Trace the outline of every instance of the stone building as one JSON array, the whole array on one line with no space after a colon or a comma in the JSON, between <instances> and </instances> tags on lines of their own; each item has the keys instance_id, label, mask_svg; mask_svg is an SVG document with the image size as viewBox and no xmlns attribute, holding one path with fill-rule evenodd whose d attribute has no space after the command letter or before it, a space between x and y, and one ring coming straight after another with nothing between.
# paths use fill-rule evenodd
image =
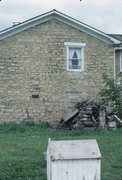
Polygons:
<instances>
[{"instance_id":1,"label":"stone building","mask_svg":"<svg viewBox=\"0 0 122 180\"><path fill-rule=\"evenodd\" d=\"M0 32L0 122L5 122L13 121L20 122L25 118L30 117L36 120L41 120L53 122L59 121L66 110L79 100L84 99L93 99L97 100L97 94L103 85L102 84L102 73L107 72L112 77L117 78L119 84L121 83L122 71L122 35L109 35L102 32L72 18L56 10L51 11L13 26Z\"/></svg>"}]
</instances>

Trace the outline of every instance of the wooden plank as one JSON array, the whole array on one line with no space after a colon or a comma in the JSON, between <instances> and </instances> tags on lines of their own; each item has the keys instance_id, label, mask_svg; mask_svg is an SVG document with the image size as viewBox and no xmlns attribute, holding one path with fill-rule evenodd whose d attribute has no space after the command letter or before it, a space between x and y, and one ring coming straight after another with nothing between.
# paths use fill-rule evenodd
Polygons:
<instances>
[{"instance_id":1,"label":"wooden plank","mask_svg":"<svg viewBox=\"0 0 122 180\"><path fill-rule=\"evenodd\" d=\"M66 140L64 141L50 141L49 146L49 153L52 160L53 161L60 159L60 160L69 159L87 159L91 158L92 159L97 158L101 158L101 156L98 145L96 140Z\"/></svg>"},{"instance_id":2,"label":"wooden plank","mask_svg":"<svg viewBox=\"0 0 122 180\"><path fill-rule=\"evenodd\" d=\"M66 114L63 118L63 121L66 122L68 121L78 114L79 110L77 109L73 110L75 111L71 111Z\"/></svg>"}]
</instances>

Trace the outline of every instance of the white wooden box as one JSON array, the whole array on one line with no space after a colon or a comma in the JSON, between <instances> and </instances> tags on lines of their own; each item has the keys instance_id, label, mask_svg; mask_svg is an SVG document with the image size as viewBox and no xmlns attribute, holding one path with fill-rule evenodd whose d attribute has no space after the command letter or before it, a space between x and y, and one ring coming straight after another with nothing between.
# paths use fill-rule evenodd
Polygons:
<instances>
[{"instance_id":1,"label":"white wooden box","mask_svg":"<svg viewBox=\"0 0 122 180\"><path fill-rule=\"evenodd\" d=\"M100 180L101 178L101 156L99 148L96 140L68 140L64 141L50 141L48 142L47 153L47 180Z\"/></svg>"}]
</instances>

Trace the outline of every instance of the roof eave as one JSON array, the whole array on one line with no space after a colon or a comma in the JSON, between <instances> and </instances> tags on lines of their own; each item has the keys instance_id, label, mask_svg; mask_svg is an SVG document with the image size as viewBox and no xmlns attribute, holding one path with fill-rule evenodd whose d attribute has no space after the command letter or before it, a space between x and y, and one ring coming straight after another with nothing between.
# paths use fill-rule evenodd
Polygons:
<instances>
[{"instance_id":1,"label":"roof eave","mask_svg":"<svg viewBox=\"0 0 122 180\"><path fill-rule=\"evenodd\" d=\"M51 19L52 19L52 11L48 12L50 13L46 13L43 15L39 16L36 18L34 18L28 21L26 21L10 28L11 29L8 29L0 33L0 40L4 39L11 36L23 31L35 26L41 23L43 23Z\"/></svg>"},{"instance_id":2,"label":"roof eave","mask_svg":"<svg viewBox=\"0 0 122 180\"><path fill-rule=\"evenodd\" d=\"M55 11L56 15L59 15L55 17L56 19L61 21L65 23L67 22L67 24L73 27L78 29L83 32L95 37L96 38L101 40L109 44L119 44L122 42L118 40L117 39L110 36L96 29L81 22L75 19L68 16L57 11Z\"/></svg>"},{"instance_id":3,"label":"roof eave","mask_svg":"<svg viewBox=\"0 0 122 180\"><path fill-rule=\"evenodd\" d=\"M35 26L45 22L49 20L54 18L77 29L92 36L105 42L109 44L119 44L122 42L106 34L83 23L64 14L54 9L55 10L53 10L42 15L36 17L24 22L10 28L6 30L1 32L0 35L0 40L4 39L18 33Z\"/></svg>"}]
</instances>

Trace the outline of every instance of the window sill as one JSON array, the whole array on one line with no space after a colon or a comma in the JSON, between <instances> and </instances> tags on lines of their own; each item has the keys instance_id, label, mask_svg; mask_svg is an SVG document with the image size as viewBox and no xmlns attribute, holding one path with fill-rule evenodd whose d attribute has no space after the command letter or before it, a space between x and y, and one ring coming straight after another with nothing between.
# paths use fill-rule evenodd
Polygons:
<instances>
[{"instance_id":1,"label":"window sill","mask_svg":"<svg viewBox=\"0 0 122 180\"><path fill-rule=\"evenodd\" d=\"M76 72L85 72L83 70L79 69L80 70L76 69L78 70L74 69L67 69L67 71Z\"/></svg>"}]
</instances>

